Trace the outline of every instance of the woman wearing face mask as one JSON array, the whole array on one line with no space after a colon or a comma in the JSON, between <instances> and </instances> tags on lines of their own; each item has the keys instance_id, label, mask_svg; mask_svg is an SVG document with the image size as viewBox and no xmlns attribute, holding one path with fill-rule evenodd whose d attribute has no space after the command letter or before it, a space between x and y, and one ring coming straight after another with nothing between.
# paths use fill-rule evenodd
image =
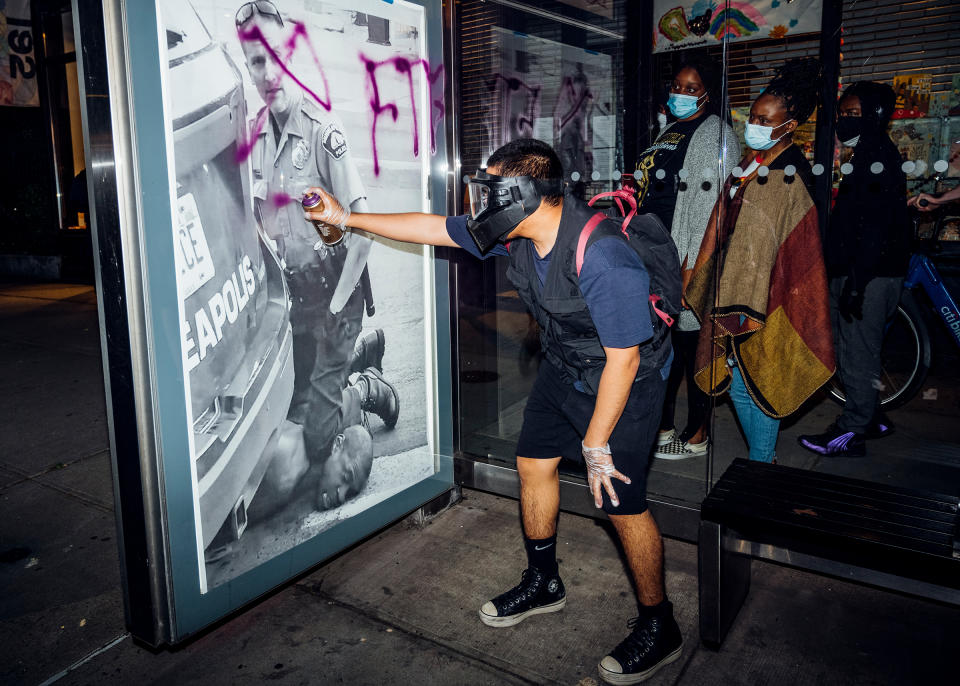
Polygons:
<instances>
[{"instance_id":1,"label":"woman wearing face mask","mask_svg":"<svg viewBox=\"0 0 960 686\"><path fill-rule=\"evenodd\" d=\"M717 395L728 391L747 440L750 460L773 461L780 420L793 412L832 376L835 367L826 278L816 208L810 190L812 176L809 164L792 140L793 131L814 112L820 78L816 59L789 60L752 105L745 138L750 148L737 169L728 177L714 209L685 298L704 324L697 349L697 382L706 392Z\"/></svg>"},{"instance_id":2,"label":"woman wearing face mask","mask_svg":"<svg viewBox=\"0 0 960 686\"><path fill-rule=\"evenodd\" d=\"M679 254L684 286L689 280L711 211L718 194L717 183L704 183L703 170L717 171L717 160L722 154L725 176L740 157L739 143L731 127L721 120L720 74L716 65L705 57L694 57L682 64L675 73L667 99L667 108L677 121L664 125L655 143L641 155L636 174L640 212L655 213L669 229ZM657 443L656 458L677 460L706 454L709 399L693 381L695 355L699 323L691 311L682 311L673 334L674 355ZM687 418L685 428L678 433L674 427L674 415L677 393L684 375L687 379Z\"/></svg>"},{"instance_id":3,"label":"woman wearing face mask","mask_svg":"<svg viewBox=\"0 0 960 686\"><path fill-rule=\"evenodd\" d=\"M838 106L837 137L843 145L854 150L849 162L853 169L841 179L825 245L839 374L847 398L842 413L833 424L821 434L800 436L798 440L805 448L824 456L861 456L865 454L865 439L883 436L890 432L890 423L879 417L877 402L881 371L881 348L887 321L896 311L903 279L908 271L911 238L906 207L906 179L898 150L887 134L886 129L895 107L896 95L889 85L871 82L856 82L844 91Z\"/></svg>"}]
</instances>

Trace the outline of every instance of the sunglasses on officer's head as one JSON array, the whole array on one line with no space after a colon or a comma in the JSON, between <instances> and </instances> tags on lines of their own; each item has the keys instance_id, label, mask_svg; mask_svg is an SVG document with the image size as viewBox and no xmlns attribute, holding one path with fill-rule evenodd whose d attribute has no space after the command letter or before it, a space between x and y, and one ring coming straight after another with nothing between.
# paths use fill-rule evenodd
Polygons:
<instances>
[{"instance_id":1,"label":"sunglasses on officer's head","mask_svg":"<svg viewBox=\"0 0 960 686\"><path fill-rule=\"evenodd\" d=\"M235 17L235 22L237 27L241 27L247 22L256 14L269 17L276 20L281 27L283 26L283 20L278 10L274 4L268 0L259 0L252 2L248 2L242 5L238 10Z\"/></svg>"}]
</instances>

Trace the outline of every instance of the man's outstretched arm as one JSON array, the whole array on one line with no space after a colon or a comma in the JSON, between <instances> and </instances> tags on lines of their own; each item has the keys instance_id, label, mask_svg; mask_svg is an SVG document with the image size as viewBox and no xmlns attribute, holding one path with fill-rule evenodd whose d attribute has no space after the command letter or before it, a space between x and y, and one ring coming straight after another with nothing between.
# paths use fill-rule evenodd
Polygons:
<instances>
[{"instance_id":1,"label":"man's outstretched arm","mask_svg":"<svg viewBox=\"0 0 960 686\"><path fill-rule=\"evenodd\" d=\"M336 225L344 225L387 238L404 242L447 247L458 247L456 242L451 239L446 228L446 217L417 212L388 214L352 213L341 206L335 198L321 188L310 188L305 192L318 194L321 198L321 203L311 211L305 211L306 217L311 220L317 220Z\"/></svg>"}]
</instances>

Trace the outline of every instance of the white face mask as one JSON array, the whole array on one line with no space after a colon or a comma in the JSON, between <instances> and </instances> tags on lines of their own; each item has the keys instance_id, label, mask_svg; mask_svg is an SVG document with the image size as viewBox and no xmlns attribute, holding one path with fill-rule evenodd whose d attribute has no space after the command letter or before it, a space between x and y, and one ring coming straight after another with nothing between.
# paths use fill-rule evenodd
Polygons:
<instances>
[{"instance_id":1,"label":"white face mask","mask_svg":"<svg viewBox=\"0 0 960 686\"><path fill-rule=\"evenodd\" d=\"M667 125L668 121L666 113L657 113L657 122L660 129L664 129Z\"/></svg>"},{"instance_id":2,"label":"white face mask","mask_svg":"<svg viewBox=\"0 0 960 686\"><path fill-rule=\"evenodd\" d=\"M860 139L860 135L858 135L846 141L841 141L842 145L849 147L855 147Z\"/></svg>"},{"instance_id":3,"label":"white face mask","mask_svg":"<svg viewBox=\"0 0 960 686\"><path fill-rule=\"evenodd\" d=\"M775 127L764 126L747 123L745 129L745 141L750 148L754 150L766 150L774 146L778 141L790 132L786 132L776 139L772 138L774 130L784 126L792 121L791 119Z\"/></svg>"}]
</instances>

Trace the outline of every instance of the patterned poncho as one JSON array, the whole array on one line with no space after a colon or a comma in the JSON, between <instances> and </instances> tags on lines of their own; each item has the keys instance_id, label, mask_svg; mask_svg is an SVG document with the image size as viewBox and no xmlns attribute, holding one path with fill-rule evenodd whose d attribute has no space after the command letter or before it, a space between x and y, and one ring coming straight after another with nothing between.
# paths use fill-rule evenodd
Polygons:
<instances>
[{"instance_id":1,"label":"patterned poncho","mask_svg":"<svg viewBox=\"0 0 960 686\"><path fill-rule=\"evenodd\" d=\"M776 419L791 414L835 373L835 364L827 285L816 208L805 182L809 177L809 165L798 148L791 146L770 163L768 177L747 178L730 198L735 179L729 176L715 207L685 299L703 324L698 345L696 383L707 393L717 395L726 391L731 380L728 359L733 359L741 371L748 392L763 412ZM793 166L792 175L783 170Z\"/></svg>"}]
</instances>

